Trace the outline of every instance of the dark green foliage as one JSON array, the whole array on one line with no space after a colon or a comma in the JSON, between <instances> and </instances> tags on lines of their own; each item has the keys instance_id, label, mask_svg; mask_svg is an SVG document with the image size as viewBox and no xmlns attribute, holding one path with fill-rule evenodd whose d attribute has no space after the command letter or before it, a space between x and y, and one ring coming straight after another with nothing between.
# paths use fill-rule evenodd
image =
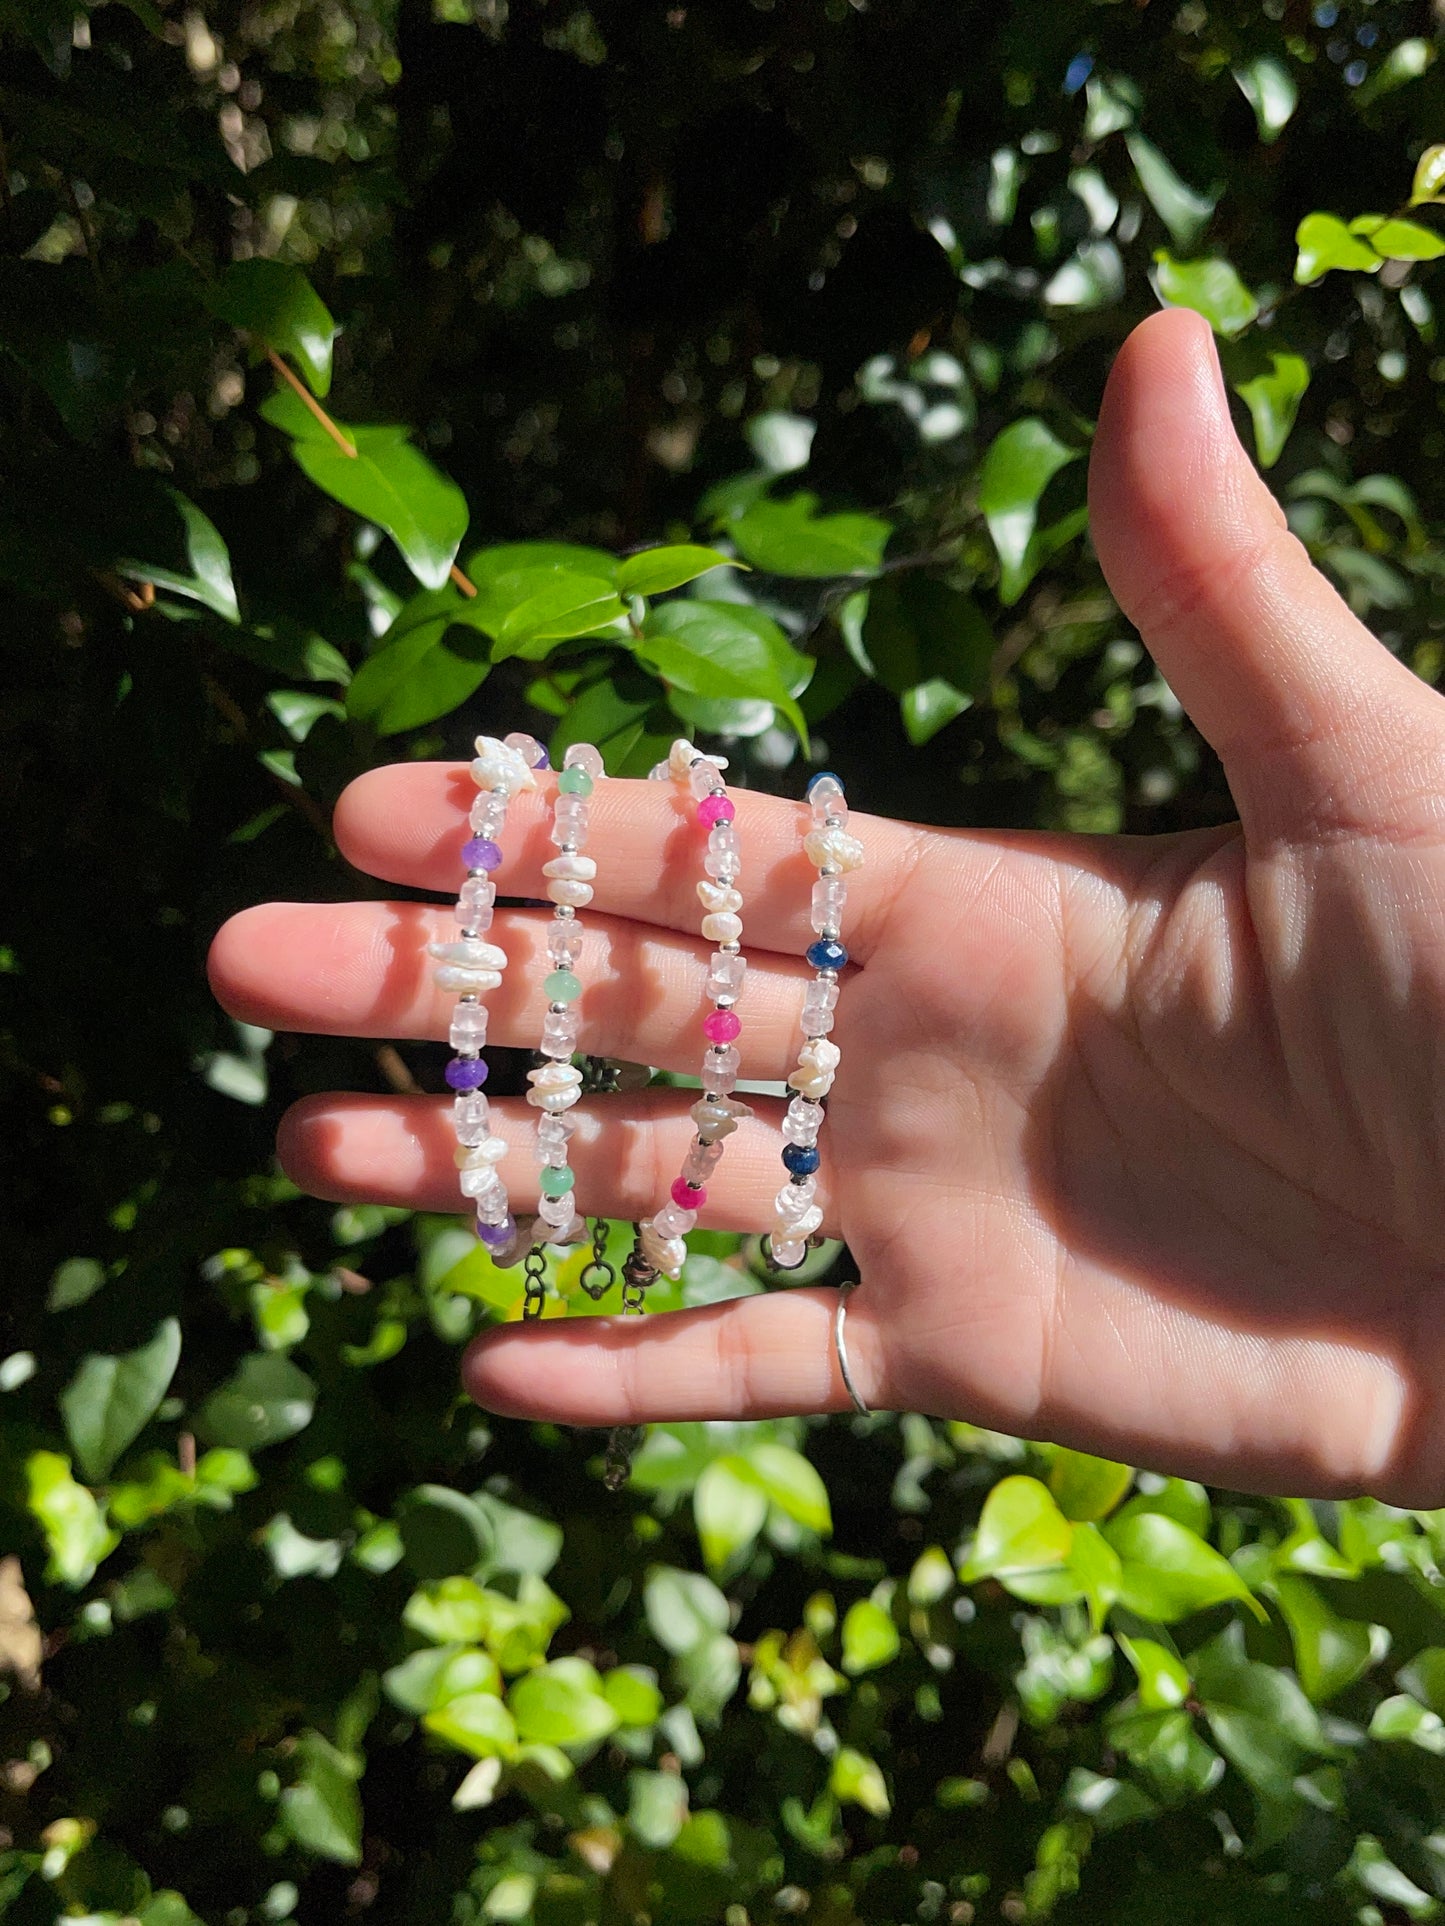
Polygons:
<instances>
[{"instance_id":1,"label":"dark green foliage","mask_svg":"<svg viewBox=\"0 0 1445 1926\"><path fill-rule=\"evenodd\" d=\"M68 1917L172 1926L272 1921L1035 1920L1219 1922L1431 1919L1445 1905L1445 1514L1240 1498L924 1418L656 1428L619 1500L601 1490L598 1439L487 1420L457 1393L457 1348L521 1294L453 1221L301 1199L271 1159L279 1109L308 1090L435 1085L436 1051L271 1035L222 1018L202 977L209 935L245 902L370 891L335 860L328 812L349 778L385 758L459 754L480 725L598 740L614 773L641 774L683 727L724 738L742 780L795 792L809 757L841 767L860 806L940 822L1163 831L1228 816L1221 776L1109 599L1086 544L1083 459L1111 354L1159 298L1198 307L1216 328L1240 415L1310 551L1396 651L1433 682L1442 664L1438 281L1445 98L1429 10L1400 0L1192 0L1174 10L1078 0L605 4L66 5L15 0L0 9L0 572L6 591L4 1046L11 1209L0 1360L0 1800L0 1914L28 1926ZM709 1237L661 1306L762 1289L752 1245ZM573 1258L552 1279L567 1314L589 1310Z\"/></svg>"}]
</instances>

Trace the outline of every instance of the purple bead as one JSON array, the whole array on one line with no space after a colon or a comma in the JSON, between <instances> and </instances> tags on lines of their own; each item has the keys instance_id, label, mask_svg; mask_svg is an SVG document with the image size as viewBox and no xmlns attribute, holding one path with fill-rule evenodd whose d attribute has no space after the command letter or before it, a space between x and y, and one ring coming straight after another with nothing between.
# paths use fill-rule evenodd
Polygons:
<instances>
[{"instance_id":1,"label":"purple bead","mask_svg":"<svg viewBox=\"0 0 1445 1926\"><path fill-rule=\"evenodd\" d=\"M480 1088L487 1081L488 1065L479 1057L459 1057L453 1058L446 1066L445 1079L450 1088L456 1091L468 1091Z\"/></svg>"},{"instance_id":2,"label":"purple bead","mask_svg":"<svg viewBox=\"0 0 1445 1926\"><path fill-rule=\"evenodd\" d=\"M539 744L539 755L533 766L537 769L542 770L550 769L550 759L547 749Z\"/></svg>"},{"instance_id":3,"label":"purple bead","mask_svg":"<svg viewBox=\"0 0 1445 1926\"><path fill-rule=\"evenodd\" d=\"M516 1235L516 1219L509 1213L501 1224L490 1224L477 1220L477 1234L480 1241L490 1250L500 1250L507 1246Z\"/></svg>"},{"instance_id":4,"label":"purple bead","mask_svg":"<svg viewBox=\"0 0 1445 1926\"><path fill-rule=\"evenodd\" d=\"M487 838L473 837L463 844L461 851L462 862L470 870L495 871L503 861L502 851L497 843Z\"/></svg>"}]
</instances>

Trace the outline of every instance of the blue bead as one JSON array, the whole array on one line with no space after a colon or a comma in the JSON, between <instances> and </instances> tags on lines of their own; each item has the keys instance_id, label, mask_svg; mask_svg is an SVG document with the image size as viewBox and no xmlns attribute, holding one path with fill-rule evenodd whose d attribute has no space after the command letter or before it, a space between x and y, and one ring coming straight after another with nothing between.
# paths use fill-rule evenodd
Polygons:
<instances>
[{"instance_id":1,"label":"blue bead","mask_svg":"<svg viewBox=\"0 0 1445 1926\"><path fill-rule=\"evenodd\" d=\"M782 1150L782 1160L793 1177L805 1177L815 1172L820 1166L820 1154L816 1146L788 1144Z\"/></svg>"},{"instance_id":2,"label":"blue bead","mask_svg":"<svg viewBox=\"0 0 1445 1926\"><path fill-rule=\"evenodd\" d=\"M833 938L820 938L808 947L805 958L811 967L820 970L841 970L848 961L849 953L841 942Z\"/></svg>"},{"instance_id":3,"label":"blue bead","mask_svg":"<svg viewBox=\"0 0 1445 1926\"><path fill-rule=\"evenodd\" d=\"M805 795L810 798L816 785L823 780L830 780L841 784L841 778L831 771L824 770L816 773L810 778L805 791Z\"/></svg>"}]
</instances>

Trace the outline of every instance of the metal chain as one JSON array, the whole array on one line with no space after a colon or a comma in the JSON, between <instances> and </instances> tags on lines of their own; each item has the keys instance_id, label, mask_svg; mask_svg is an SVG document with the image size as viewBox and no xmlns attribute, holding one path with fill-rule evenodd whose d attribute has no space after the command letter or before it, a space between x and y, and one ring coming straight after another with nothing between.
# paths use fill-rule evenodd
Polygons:
<instances>
[{"instance_id":1,"label":"metal chain","mask_svg":"<svg viewBox=\"0 0 1445 1926\"><path fill-rule=\"evenodd\" d=\"M632 1456L646 1433L643 1425L614 1426L608 1434L604 1466L604 1484L609 1491L619 1491L628 1480ZM656 1280L658 1273L645 1257L640 1249L640 1226L634 1225L634 1244L623 1264L622 1308L624 1314L636 1315L643 1312L646 1289Z\"/></svg>"},{"instance_id":2,"label":"metal chain","mask_svg":"<svg viewBox=\"0 0 1445 1926\"><path fill-rule=\"evenodd\" d=\"M609 1225L605 1219L598 1218L593 1221L592 1255L579 1276L580 1287L595 1301L600 1301L608 1292L616 1280L616 1268L606 1260L606 1248L609 1235Z\"/></svg>"},{"instance_id":3,"label":"metal chain","mask_svg":"<svg viewBox=\"0 0 1445 1926\"><path fill-rule=\"evenodd\" d=\"M524 1261L526 1280L523 1313L524 1322L542 1318L545 1302L546 1256L540 1247L534 1247L527 1255Z\"/></svg>"}]
</instances>

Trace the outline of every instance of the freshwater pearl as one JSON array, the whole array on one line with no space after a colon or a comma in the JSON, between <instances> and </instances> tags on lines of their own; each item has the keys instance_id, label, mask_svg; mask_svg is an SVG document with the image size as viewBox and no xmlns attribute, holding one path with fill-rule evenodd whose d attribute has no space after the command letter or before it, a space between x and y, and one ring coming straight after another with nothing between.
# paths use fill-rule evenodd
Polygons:
<instances>
[{"instance_id":1,"label":"freshwater pearl","mask_svg":"<svg viewBox=\"0 0 1445 1926\"><path fill-rule=\"evenodd\" d=\"M863 844L842 827L814 828L804 839L804 850L810 861L818 868L846 872L859 868L864 860Z\"/></svg>"},{"instance_id":2,"label":"freshwater pearl","mask_svg":"<svg viewBox=\"0 0 1445 1926\"><path fill-rule=\"evenodd\" d=\"M701 934L706 940L720 944L739 941L743 927L741 917L732 912L720 912L704 916L701 925Z\"/></svg>"},{"instance_id":3,"label":"freshwater pearl","mask_svg":"<svg viewBox=\"0 0 1445 1926\"><path fill-rule=\"evenodd\" d=\"M543 865L543 874L550 878L584 882L593 882L597 873L597 865L594 859L578 854L567 853L555 857Z\"/></svg>"}]
</instances>

